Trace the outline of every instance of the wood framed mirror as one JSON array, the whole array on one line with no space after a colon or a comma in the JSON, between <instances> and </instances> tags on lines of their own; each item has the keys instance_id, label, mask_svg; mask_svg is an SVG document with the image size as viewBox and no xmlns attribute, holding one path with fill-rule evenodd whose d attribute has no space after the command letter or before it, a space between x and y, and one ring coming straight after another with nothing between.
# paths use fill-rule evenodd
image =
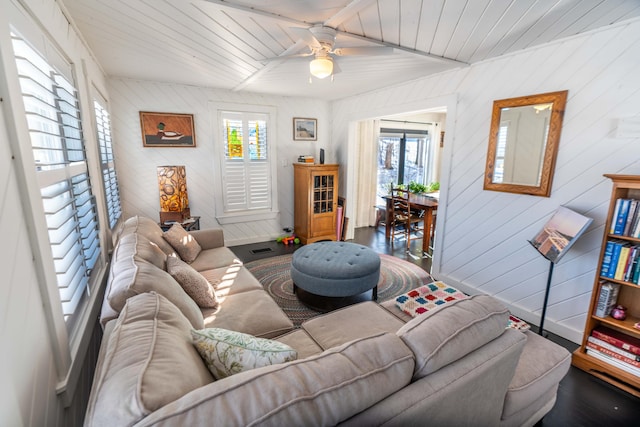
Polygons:
<instances>
[{"instance_id":1,"label":"wood framed mirror","mask_svg":"<svg viewBox=\"0 0 640 427\"><path fill-rule=\"evenodd\" d=\"M489 190L549 197L559 142L568 91L554 92L494 101L484 182L484 189Z\"/></svg>"}]
</instances>

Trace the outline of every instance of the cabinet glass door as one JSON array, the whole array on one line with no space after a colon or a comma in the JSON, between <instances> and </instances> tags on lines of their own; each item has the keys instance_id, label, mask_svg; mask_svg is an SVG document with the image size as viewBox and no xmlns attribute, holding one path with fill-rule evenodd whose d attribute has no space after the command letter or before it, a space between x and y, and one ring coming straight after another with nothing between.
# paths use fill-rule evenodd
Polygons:
<instances>
[{"instance_id":1,"label":"cabinet glass door","mask_svg":"<svg viewBox=\"0 0 640 427\"><path fill-rule=\"evenodd\" d=\"M333 202L334 180L334 175L315 175L313 182L313 214L326 213L331 213L334 209Z\"/></svg>"}]
</instances>

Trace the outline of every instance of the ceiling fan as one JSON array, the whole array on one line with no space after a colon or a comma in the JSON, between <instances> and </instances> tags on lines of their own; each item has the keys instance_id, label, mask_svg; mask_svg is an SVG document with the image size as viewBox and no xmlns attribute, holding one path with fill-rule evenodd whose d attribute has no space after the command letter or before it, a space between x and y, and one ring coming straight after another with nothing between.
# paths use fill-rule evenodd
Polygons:
<instances>
[{"instance_id":1,"label":"ceiling fan","mask_svg":"<svg viewBox=\"0 0 640 427\"><path fill-rule=\"evenodd\" d=\"M354 47L335 47L336 36L339 32L333 28L320 24L309 28L293 27L290 28L299 38L302 42L306 43L310 51L303 53L285 54L267 60L285 60L294 58L315 57L309 64L309 67L311 75L320 79L332 76L340 71L338 66L334 61L334 56L340 56L387 55L392 54L394 49L388 46Z\"/></svg>"}]
</instances>

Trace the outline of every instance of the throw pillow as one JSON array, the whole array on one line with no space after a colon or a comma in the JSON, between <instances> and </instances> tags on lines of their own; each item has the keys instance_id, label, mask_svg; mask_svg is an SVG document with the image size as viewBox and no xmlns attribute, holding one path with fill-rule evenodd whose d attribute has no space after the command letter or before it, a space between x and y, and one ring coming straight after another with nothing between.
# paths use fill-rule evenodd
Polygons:
<instances>
[{"instance_id":1,"label":"throw pillow","mask_svg":"<svg viewBox=\"0 0 640 427\"><path fill-rule=\"evenodd\" d=\"M398 308L404 312L414 317L452 301L468 298L465 294L454 288L447 285L444 282L436 281L412 290L404 294L398 296L395 301Z\"/></svg>"},{"instance_id":2,"label":"throw pillow","mask_svg":"<svg viewBox=\"0 0 640 427\"><path fill-rule=\"evenodd\" d=\"M189 265L177 257L169 256L166 262L168 273L181 285L184 290L194 301L199 307L208 308L217 308L219 304L214 290L207 279Z\"/></svg>"},{"instance_id":3,"label":"throw pillow","mask_svg":"<svg viewBox=\"0 0 640 427\"><path fill-rule=\"evenodd\" d=\"M205 329L191 331L194 345L204 360L208 368L216 379L220 379L241 372L265 366L291 361L297 359L297 352L290 347L280 342L256 337L243 333L217 328L207 328Z\"/></svg>"},{"instance_id":4,"label":"throw pillow","mask_svg":"<svg viewBox=\"0 0 640 427\"><path fill-rule=\"evenodd\" d=\"M173 248L177 252L181 259L188 263L193 262L202 250L201 246L198 243L189 233L188 234L179 223L175 223L170 229L163 233L164 238Z\"/></svg>"}]
</instances>

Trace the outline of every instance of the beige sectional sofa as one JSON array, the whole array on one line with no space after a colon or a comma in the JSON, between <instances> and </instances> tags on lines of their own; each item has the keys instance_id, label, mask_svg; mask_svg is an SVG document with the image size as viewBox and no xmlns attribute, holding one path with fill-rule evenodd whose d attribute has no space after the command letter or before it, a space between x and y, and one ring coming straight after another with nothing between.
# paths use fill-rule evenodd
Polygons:
<instances>
[{"instance_id":1,"label":"beige sectional sofa","mask_svg":"<svg viewBox=\"0 0 640 427\"><path fill-rule=\"evenodd\" d=\"M138 216L127 220L115 248L101 316L105 331L85 421L87 426L140 425L310 426L353 425L516 426L533 425L554 406L558 384L569 368L570 354L565 349L533 333L506 328L509 312L497 299L482 295L454 302L412 319L389 303L361 303L311 319L297 329L224 243L221 230L204 230L191 233L202 249L191 265L216 286L219 307L201 309L165 270L167 256L175 253L154 221ZM232 330L282 342L297 351L297 360L248 370L215 381L191 341L191 330L213 327Z\"/></svg>"}]
</instances>

